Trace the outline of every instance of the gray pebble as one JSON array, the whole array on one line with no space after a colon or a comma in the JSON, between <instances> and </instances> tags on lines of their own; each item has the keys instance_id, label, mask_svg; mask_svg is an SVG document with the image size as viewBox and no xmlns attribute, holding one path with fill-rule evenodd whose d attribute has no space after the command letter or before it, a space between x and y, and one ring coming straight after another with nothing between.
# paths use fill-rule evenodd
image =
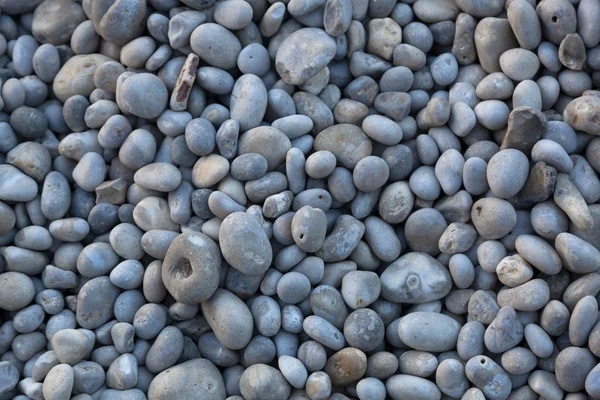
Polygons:
<instances>
[{"instance_id":1,"label":"gray pebble","mask_svg":"<svg viewBox=\"0 0 600 400\"><path fill-rule=\"evenodd\" d=\"M302 363L296 358L284 355L278 359L278 365L279 369L288 382L294 387L300 389L304 387L308 376L306 369Z\"/></svg>"},{"instance_id":2,"label":"gray pebble","mask_svg":"<svg viewBox=\"0 0 600 400\"><path fill-rule=\"evenodd\" d=\"M233 68L236 64L238 56L241 50L241 44L234 34L222 26L212 23L206 23L200 25L193 31L190 39L190 43L193 50L197 54L210 65L220 68L227 69ZM212 44L216 40L221 41L221 45L213 49Z\"/></svg>"},{"instance_id":3,"label":"gray pebble","mask_svg":"<svg viewBox=\"0 0 600 400\"><path fill-rule=\"evenodd\" d=\"M357 309L367 307L373 303L379 296L381 289L381 283L375 273L367 271L352 271L347 273L342 280L342 285L341 292L346 304L353 309Z\"/></svg>"},{"instance_id":4,"label":"gray pebble","mask_svg":"<svg viewBox=\"0 0 600 400\"><path fill-rule=\"evenodd\" d=\"M531 235L520 235L516 241L516 248L520 255L538 269L545 273L553 275L560 271L562 264L557 252L541 238Z\"/></svg>"},{"instance_id":5,"label":"gray pebble","mask_svg":"<svg viewBox=\"0 0 600 400\"><path fill-rule=\"evenodd\" d=\"M433 201L439 197L441 190L440 184L435 175L435 171L434 167L428 166L421 166L416 169L410 177L409 184L411 191L419 198L424 200Z\"/></svg>"},{"instance_id":6,"label":"gray pebble","mask_svg":"<svg viewBox=\"0 0 600 400\"><path fill-rule=\"evenodd\" d=\"M233 88L230 106L231 112L231 118L237 120L240 124L240 130L245 131L257 127L265 114L267 105L267 92L263 82L257 76L250 74L246 74L239 78Z\"/></svg>"},{"instance_id":7,"label":"gray pebble","mask_svg":"<svg viewBox=\"0 0 600 400\"><path fill-rule=\"evenodd\" d=\"M48 122L46 117L40 110L25 106L19 106L11 113L10 120L10 124L17 134L19 134L25 138L32 140L41 137L44 133L48 126Z\"/></svg>"},{"instance_id":8,"label":"gray pebble","mask_svg":"<svg viewBox=\"0 0 600 400\"><path fill-rule=\"evenodd\" d=\"M467 360L479 354L482 354L485 349L484 339L485 329L484 325L479 321L476 320L467 322L461 329L457 341L457 351L459 355L463 360Z\"/></svg>"},{"instance_id":9,"label":"gray pebble","mask_svg":"<svg viewBox=\"0 0 600 400\"><path fill-rule=\"evenodd\" d=\"M556 359L556 380L561 388L569 392L576 392L584 389L585 385L585 378L588 374L597 364L596 359L592 353L587 348L571 347L567 347L559 353Z\"/></svg>"},{"instance_id":10,"label":"gray pebble","mask_svg":"<svg viewBox=\"0 0 600 400\"><path fill-rule=\"evenodd\" d=\"M500 57L499 60L502 71L510 78L516 81L521 81L533 78L539 68L540 63L536 54L528 50L520 48L506 50Z\"/></svg>"},{"instance_id":11,"label":"gray pebble","mask_svg":"<svg viewBox=\"0 0 600 400\"><path fill-rule=\"evenodd\" d=\"M497 13L491 14L486 12L479 16L486 16L477 25L475 32L475 46L481 67L488 73L501 72L500 59L501 55L506 51L517 47L518 43L514 35L508 19L500 18L492 18ZM478 16L479 13L474 9L468 7L465 11L471 15ZM495 6L499 6L498 11L502 8L501 0L492 2ZM470 0L466 0L465 3L469 3L484 6L480 3Z\"/></svg>"},{"instance_id":12,"label":"gray pebble","mask_svg":"<svg viewBox=\"0 0 600 400\"><path fill-rule=\"evenodd\" d=\"M516 223L516 212L511 204L504 200L493 198L482 198L473 204L473 210L471 214L475 227L481 236L486 239L498 239L503 237L512 230Z\"/></svg>"},{"instance_id":13,"label":"gray pebble","mask_svg":"<svg viewBox=\"0 0 600 400\"><path fill-rule=\"evenodd\" d=\"M66 364L73 365L80 361L85 356L92 344L86 334L74 329L63 329L52 336L51 344L54 351L59 362Z\"/></svg>"},{"instance_id":14,"label":"gray pebble","mask_svg":"<svg viewBox=\"0 0 600 400\"><path fill-rule=\"evenodd\" d=\"M119 293L118 288L114 286L106 276L101 276L90 280L82 286L78 294L77 309L77 321L84 329L93 329L98 327L112 318L113 310L113 305Z\"/></svg>"},{"instance_id":15,"label":"gray pebble","mask_svg":"<svg viewBox=\"0 0 600 400\"><path fill-rule=\"evenodd\" d=\"M245 347L250 340L252 333L253 320L250 311L242 301L230 292L219 288L210 299L202 303L202 310L219 341L232 350L236 350Z\"/></svg>"},{"instance_id":16,"label":"gray pebble","mask_svg":"<svg viewBox=\"0 0 600 400\"><path fill-rule=\"evenodd\" d=\"M260 399L271 400L290 397L291 387L282 374L276 369L264 364L255 364L246 369L240 378L240 389L244 398L250 400L256 400Z\"/></svg>"},{"instance_id":17,"label":"gray pebble","mask_svg":"<svg viewBox=\"0 0 600 400\"><path fill-rule=\"evenodd\" d=\"M29 277L22 273L9 271L0 275L0 285L3 289L3 296L0 297L0 307L9 311L16 311L23 308L29 304L35 295L33 283Z\"/></svg>"},{"instance_id":18,"label":"gray pebble","mask_svg":"<svg viewBox=\"0 0 600 400\"><path fill-rule=\"evenodd\" d=\"M502 353L516 346L523 338L523 327L517 317L515 310L510 306L500 308L495 318L485 331L484 340L485 345L488 350L494 353Z\"/></svg>"},{"instance_id":19,"label":"gray pebble","mask_svg":"<svg viewBox=\"0 0 600 400\"><path fill-rule=\"evenodd\" d=\"M317 316L308 316L303 323L304 332L314 340L333 350L338 350L343 348L345 344L344 335L335 327L325 319Z\"/></svg>"},{"instance_id":20,"label":"gray pebble","mask_svg":"<svg viewBox=\"0 0 600 400\"><path fill-rule=\"evenodd\" d=\"M432 208L424 207L410 215L405 224L404 236L409 247L415 251L424 252L433 256L439 254L439 241L447 227L448 226L442 214L437 210Z\"/></svg>"},{"instance_id":21,"label":"gray pebble","mask_svg":"<svg viewBox=\"0 0 600 400\"><path fill-rule=\"evenodd\" d=\"M146 366L151 373L158 373L174 365L177 361L183 349L183 335L177 327L170 326L165 328L160 332L146 356L145 363Z\"/></svg>"},{"instance_id":22,"label":"gray pebble","mask_svg":"<svg viewBox=\"0 0 600 400\"><path fill-rule=\"evenodd\" d=\"M317 208L313 208L309 206L304 206L297 211L292 219L291 228L291 234L296 244L303 250L307 252L316 252L321 248L325 239L327 225L325 215L323 211Z\"/></svg>"},{"instance_id":23,"label":"gray pebble","mask_svg":"<svg viewBox=\"0 0 600 400\"><path fill-rule=\"evenodd\" d=\"M165 85L161 79L154 75L142 73L143 74L137 74L125 79L121 85L117 90L118 96L118 104L120 98L120 107L126 111L139 117L152 119L158 117L165 109L167 102L167 90ZM150 95L154 100L151 104L144 100Z\"/></svg>"},{"instance_id":24,"label":"gray pebble","mask_svg":"<svg viewBox=\"0 0 600 400\"><path fill-rule=\"evenodd\" d=\"M405 398L408 396L412 396L419 399L441 398L441 393L434 383L426 379L406 374L400 374L390 377L386 382L386 389L391 398L395 400Z\"/></svg>"},{"instance_id":25,"label":"gray pebble","mask_svg":"<svg viewBox=\"0 0 600 400\"><path fill-rule=\"evenodd\" d=\"M134 355L128 353L120 356L110 364L110 366L106 374L106 383L109 388L125 390L134 388L137 383L138 367L137 361Z\"/></svg>"},{"instance_id":26,"label":"gray pebble","mask_svg":"<svg viewBox=\"0 0 600 400\"><path fill-rule=\"evenodd\" d=\"M60 70L60 63L58 51L52 44L43 44L36 49L32 59L32 66L33 70L38 77L45 82L50 83Z\"/></svg>"},{"instance_id":27,"label":"gray pebble","mask_svg":"<svg viewBox=\"0 0 600 400\"><path fill-rule=\"evenodd\" d=\"M381 319L375 311L366 308L362 308L351 313L347 318L344 325L344 336L349 345L360 350L367 352L376 348L383 340L385 333L385 328ZM369 332L365 336L364 332Z\"/></svg>"},{"instance_id":28,"label":"gray pebble","mask_svg":"<svg viewBox=\"0 0 600 400\"><path fill-rule=\"evenodd\" d=\"M481 389L487 399L507 399L512 389L512 384L508 375L498 364L488 357L483 355L479 355L470 359L465 366L465 373L468 379L480 389Z\"/></svg>"},{"instance_id":29,"label":"gray pebble","mask_svg":"<svg viewBox=\"0 0 600 400\"><path fill-rule=\"evenodd\" d=\"M282 44L277 52L276 63L276 68L279 73L287 83L296 85L304 83L318 72L332 60L335 53L336 46L335 41L326 35L324 31L314 28L305 28L292 33ZM312 60L310 64L306 64L306 60ZM309 42L313 45L307 46Z\"/></svg>"},{"instance_id":30,"label":"gray pebble","mask_svg":"<svg viewBox=\"0 0 600 400\"><path fill-rule=\"evenodd\" d=\"M548 284L544 281L540 279L534 279L512 289L505 288L500 291L497 297L498 303L501 307L510 306L519 311L533 311L541 309L548 302L550 294Z\"/></svg>"},{"instance_id":31,"label":"gray pebble","mask_svg":"<svg viewBox=\"0 0 600 400\"><path fill-rule=\"evenodd\" d=\"M541 26L533 5L526 1L522 0L517 0L511 2L507 9L507 15L512 28L521 47L525 49L532 50L538 46L542 38Z\"/></svg>"},{"instance_id":32,"label":"gray pebble","mask_svg":"<svg viewBox=\"0 0 600 400\"><path fill-rule=\"evenodd\" d=\"M364 224L353 217L348 215L342 215L336 219L334 228L328 236L326 236L325 241L322 248L315 254L326 262L339 261L343 260L349 256L352 251L358 244L365 231Z\"/></svg>"},{"instance_id":33,"label":"gray pebble","mask_svg":"<svg viewBox=\"0 0 600 400\"><path fill-rule=\"evenodd\" d=\"M233 267L250 274L254 275L264 273L271 262L272 257L271 248L266 235L256 219L244 213L237 212L229 215L223 222L219 234L219 242L223 256ZM243 247L239 247L241 243L245 243Z\"/></svg>"},{"instance_id":34,"label":"gray pebble","mask_svg":"<svg viewBox=\"0 0 600 400\"><path fill-rule=\"evenodd\" d=\"M446 351L455 347L460 329L460 325L450 317L444 315L431 312L413 312L402 318L398 327L398 332L402 341L412 348L425 351ZM436 330L430 331L424 330L428 326L435 326ZM415 336L415 332L421 333Z\"/></svg>"}]
</instances>

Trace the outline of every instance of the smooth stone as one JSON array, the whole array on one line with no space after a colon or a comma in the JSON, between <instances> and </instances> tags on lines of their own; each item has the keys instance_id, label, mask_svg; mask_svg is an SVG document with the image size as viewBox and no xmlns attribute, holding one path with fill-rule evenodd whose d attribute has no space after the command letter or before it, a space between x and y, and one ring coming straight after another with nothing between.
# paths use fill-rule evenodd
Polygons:
<instances>
[{"instance_id":1,"label":"smooth stone","mask_svg":"<svg viewBox=\"0 0 600 400\"><path fill-rule=\"evenodd\" d=\"M596 122L600 117L598 113L600 109L600 98L593 96L583 96L575 99L568 104L563 113L564 121L570 125L576 130L582 131L594 135L600 135L600 127Z\"/></svg>"},{"instance_id":2,"label":"smooth stone","mask_svg":"<svg viewBox=\"0 0 600 400\"><path fill-rule=\"evenodd\" d=\"M222 223L219 233L219 243L224 258L235 268L246 274L257 275L264 273L271 263L272 257L272 253L271 246L264 231L256 219L249 215L241 212L237 212L229 215Z\"/></svg>"},{"instance_id":3,"label":"smooth stone","mask_svg":"<svg viewBox=\"0 0 600 400\"><path fill-rule=\"evenodd\" d=\"M585 389L585 381L587 376L590 372L597 364L597 359L587 348L571 347L567 347L558 354L555 361L556 377L559 386L567 392L576 392Z\"/></svg>"},{"instance_id":4,"label":"smooth stone","mask_svg":"<svg viewBox=\"0 0 600 400\"><path fill-rule=\"evenodd\" d=\"M442 395L437 386L429 380L422 378L405 374L391 376L386 382L386 388L389 395L393 400L401 400L411 397L417 400L424 400L428 399L437 400L441 399Z\"/></svg>"},{"instance_id":5,"label":"smooth stone","mask_svg":"<svg viewBox=\"0 0 600 400\"><path fill-rule=\"evenodd\" d=\"M502 307L491 324L487 327L484 338L485 345L488 350L494 353L502 353L512 348L522 341L523 335L523 327L521 323L518 319L515 310L511 307Z\"/></svg>"},{"instance_id":6,"label":"smooth stone","mask_svg":"<svg viewBox=\"0 0 600 400\"><path fill-rule=\"evenodd\" d=\"M88 55L77 55L69 59L62 67L55 77L53 83L53 90L59 100L66 102L68 98L77 95L88 97L95 88L93 80L94 74L97 67L107 61L111 61L111 59L101 54L92 54ZM45 14L44 18L48 17Z\"/></svg>"},{"instance_id":7,"label":"smooth stone","mask_svg":"<svg viewBox=\"0 0 600 400\"><path fill-rule=\"evenodd\" d=\"M488 357L483 355L479 355L470 359L465 366L465 373L468 379L483 392L486 398L497 400L507 399L512 389L512 384L508 375L498 364Z\"/></svg>"},{"instance_id":8,"label":"smooth stone","mask_svg":"<svg viewBox=\"0 0 600 400\"><path fill-rule=\"evenodd\" d=\"M372 142L364 132L358 127L348 124L338 124L325 129L319 133L315 139L314 146L316 151L327 150L334 154L339 163L343 166L352 170L361 159L370 155L372 151ZM346 144L342 149L336 144L342 142Z\"/></svg>"},{"instance_id":9,"label":"smooth stone","mask_svg":"<svg viewBox=\"0 0 600 400\"><path fill-rule=\"evenodd\" d=\"M600 252L592 245L572 234L564 232L557 235L555 242L555 248L563 263L564 268L571 272L580 273L587 273L596 271L599 266Z\"/></svg>"},{"instance_id":10,"label":"smooth stone","mask_svg":"<svg viewBox=\"0 0 600 400\"><path fill-rule=\"evenodd\" d=\"M504 288L499 291L497 297L498 304L502 307L506 306L510 306L519 311L536 311L542 308L548 303L550 295L548 284L543 279L534 279L516 287L508 289Z\"/></svg>"},{"instance_id":11,"label":"smooth stone","mask_svg":"<svg viewBox=\"0 0 600 400\"><path fill-rule=\"evenodd\" d=\"M120 292L118 288L112 284L107 276L102 276L90 280L83 285L78 294L76 318L79 325L86 329L94 329L109 321L113 314L113 306L116 299Z\"/></svg>"},{"instance_id":12,"label":"smooth stone","mask_svg":"<svg viewBox=\"0 0 600 400\"><path fill-rule=\"evenodd\" d=\"M305 28L297 31L288 36L280 46L277 52L275 62L277 71L286 83L293 85L299 85L304 83L313 76L324 68L334 57L336 50L336 42L322 30L315 28Z\"/></svg>"},{"instance_id":13,"label":"smooth stone","mask_svg":"<svg viewBox=\"0 0 600 400\"><path fill-rule=\"evenodd\" d=\"M344 386L357 381L363 376L367 368L367 358L365 354L358 349L351 347L347 347L332 355L327 361L324 370L329 376L333 385L336 386Z\"/></svg>"},{"instance_id":14,"label":"smooth stone","mask_svg":"<svg viewBox=\"0 0 600 400\"><path fill-rule=\"evenodd\" d=\"M213 331L221 343L233 350L238 350L246 346L249 342L252 336L253 326L253 320L251 312L245 304L239 298L229 291L222 289L217 289L214 295L209 299L201 303L202 312Z\"/></svg>"},{"instance_id":15,"label":"smooth stone","mask_svg":"<svg viewBox=\"0 0 600 400\"><path fill-rule=\"evenodd\" d=\"M446 315L430 312L415 312L407 315L401 319L398 328L398 333L402 342L413 348L418 350L439 352L446 351L453 349L456 345L460 329L460 325L454 320ZM428 327L435 328L430 330Z\"/></svg>"},{"instance_id":16,"label":"smooth stone","mask_svg":"<svg viewBox=\"0 0 600 400\"><path fill-rule=\"evenodd\" d=\"M291 392L291 386L279 370L264 364L259 363L248 367L240 377L240 391L244 398L248 400L274 400L288 398Z\"/></svg>"},{"instance_id":17,"label":"smooth stone","mask_svg":"<svg viewBox=\"0 0 600 400\"><path fill-rule=\"evenodd\" d=\"M148 391L148 398L182 400L197 397L209 399L224 399L226 395L225 392L225 386L222 375L212 362L205 359L197 358L174 366L163 371L154 378L150 384Z\"/></svg>"},{"instance_id":18,"label":"smooth stone","mask_svg":"<svg viewBox=\"0 0 600 400\"><path fill-rule=\"evenodd\" d=\"M218 286L221 258L216 244L204 234L191 232L179 235L172 242L165 256L162 269L162 279L166 287L176 300L186 304L197 304L207 299L214 293Z\"/></svg>"},{"instance_id":19,"label":"smooth stone","mask_svg":"<svg viewBox=\"0 0 600 400\"><path fill-rule=\"evenodd\" d=\"M226 28L215 23L203 23L193 30L190 40L190 44L192 49L200 58L211 66L227 70L235 67L237 63L237 59L242 47L236 36ZM213 46L217 42L221 44L218 46Z\"/></svg>"}]
</instances>

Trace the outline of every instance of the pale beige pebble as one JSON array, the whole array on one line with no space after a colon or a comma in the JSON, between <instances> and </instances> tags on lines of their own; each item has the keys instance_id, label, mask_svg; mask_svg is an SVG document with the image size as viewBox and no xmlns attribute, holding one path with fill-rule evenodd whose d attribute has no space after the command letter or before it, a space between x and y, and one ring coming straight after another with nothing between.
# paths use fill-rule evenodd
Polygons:
<instances>
[{"instance_id":1,"label":"pale beige pebble","mask_svg":"<svg viewBox=\"0 0 600 400\"><path fill-rule=\"evenodd\" d=\"M230 168L229 161L225 158L216 154L212 154L202 157L197 161L193 168L192 175L192 180L195 187L200 188L209 188L220 181L227 176Z\"/></svg>"},{"instance_id":2,"label":"pale beige pebble","mask_svg":"<svg viewBox=\"0 0 600 400\"><path fill-rule=\"evenodd\" d=\"M371 20L369 23L369 27L367 48L367 52L381 57L387 60L392 60L393 53L396 46L402 42L402 29L392 18L377 18Z\"/></svg>"},{"instance_id":3,"label":"pale beige pebble","mask_svg":"<svg viewBox=\"0 0 600 400\"><path fill-rule=\"evenodd\" d=\"M51 369L46 376L43 382L42 390L44 400L64 400L70 398L74 382L74 372L72 366L65 364L59 364Z\"/></svg>"}]
</instances>

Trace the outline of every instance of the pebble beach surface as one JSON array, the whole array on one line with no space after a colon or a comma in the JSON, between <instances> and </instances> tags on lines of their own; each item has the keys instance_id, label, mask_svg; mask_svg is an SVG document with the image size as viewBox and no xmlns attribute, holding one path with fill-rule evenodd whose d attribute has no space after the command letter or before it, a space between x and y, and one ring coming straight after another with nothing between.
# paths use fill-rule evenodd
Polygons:
<instances>
[{"instance_id":1,"label":"pebble beach surface","mask_svg":"<svg viewBox=\"0 0 600 400\"><path fill-rule=\"evenodd\" d=\"M0 400L525 400L600 400L600 0L0 0Z\"/></svg>"}]
</instances>

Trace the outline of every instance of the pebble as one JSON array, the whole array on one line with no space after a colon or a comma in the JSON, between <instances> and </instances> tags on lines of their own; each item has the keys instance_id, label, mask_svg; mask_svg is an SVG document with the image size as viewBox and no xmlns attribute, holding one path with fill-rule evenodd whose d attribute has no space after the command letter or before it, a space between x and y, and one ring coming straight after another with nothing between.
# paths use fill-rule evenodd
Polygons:
<instances>
[{"instance_id":1,"label":"pebble","mask_svg":"<svg viewBox=\"0 0 600 400\"><path fill-rule=\"evenodd\" d=\"M287 382L282 373L278 370L267 365L258 363L253 365L246 369L240 378L240 389L241 393L245 399L252 400L258 399L273 400L281 398L288 398L291 392L291 385Z\"/></svg>"},{"instance_id":2,"label":"pebble","mask_svg":"<svg viewBox=\"0 0 600 400\"><path fill-rule=\"evenodd\" d=\"M238 121L241 130L244 131L257 127L260 123L266 111L267 105L267 92L263 82L257 76L250 74L246 74L239 78L233 88L231 95L230 105L231 113L231 118Z\"/></svg>"},{"instance_id":3,"label":"pebble","mask_svg":"<svg viewBox=\"0 0 600 400\"><path fill-rule=\"evenodd\" d=\"M494 198L482 198L473 204L473 209L471 215L475 227L480 235L485 239L491 240L501 238L510 232L516 224L517 218L516 212L511 204L505 200Z\"/></svg>"},{"instance_id":4,"label":"pebble","mask_svg":"<svg viewBox=\"0 0 600 400\"><path fill-rule=\"evenodd\" d=\"M221 398L225 398L225 385L222 377L219 371L212 362L205 359L197 358L179 364L167 369L156 376L152 381L147 392L149 397L181 399L188 398L195 395L202 395L208 397ZM177 385L172 385L173 380L177 381Z\"/></svg>"},{"instance_id":5,"label":"pebble","mask_svg":"<svg viewBox=\"0 0 600 400\"><path fill-rule=\"evenodd\" d=\"M487 178L491 191L499 198L505 199L516 195L523 187L527 180L529 172L529 163L526 156L520 150L510 149L498 151L489 161L487 170ZM508 179L509 175L506 173L510 170L510 179Z\"/></svg>"},{"instance_id":6,"label":"pebble","mask_svg":"<svg viewBox=\"0 0 600 400\"><path fill-rule=\"evenodd\" d=\"M270 172L285 159L287 151L291 148L291 143L287 137L278 129L270 127L257 127L246 132L240 136L238 143L238 154L243 155L249 153L256 153L261 155L267 159L268 169Z\"/></svg>"},{"instance_id":7,"label":"pebble","mask_svg":"<svg viewBox=\"0 0 600 400\"><path fill-rule=\"evenodd\" d=\"M332 60L335 54L336 45L334 40L328 36L323 30L316 28L305 28L297 31L288 36L281 45L277 53L275 62L277 71L283 78L286 83L296 85L304 83L318 72ZM311 42L311 46L306 45ZM307 60L312 60L308 64Z\"/></svg>"},{"instance_id":8,"label":"pebble","mask_svg":"<svg viewBox=\"0 0 600 400\"><path fill-rule=\"evenodd\" d=\"M362 129L370 138L386 145L393 145L399 143L402 138L403 134L401 127L388 118L376 115L372 115L365 118L362 123Z\"/></svg>"},{"instance_id":9,"label":"pebble","mask_svg":"<svg viewBox=\"0 0 600 400\"><path fill-rule=\"evenodd\" d=\"M574 129L583 131L590 134L600 134L600 130L598 128L593 122L596 117L597 103L600 102L600 98L592 96L582 96L570 102L564 110L564 118L565 122L572 126Z\"/></svg>"},{"instance_id":10,"label":"pebble","mask_svg":"<svg viewBox=\"0 0 600 400\"><path fill-rule=\"evenodd\" d=\"M0 298L0 308L10 311L16 311L21 309L28 305L33 299L35 295L35 291L33 283L29 277L22 273L9 271L0 275L0 285L3 289L2 292L3 294Z\"/></svg>"},{"instance_id":11,"label":"pebble","mask_svg":"<svg viewBox=\"0 0 600 400\"><path fill-rule=\"evenodd\" d=\"M256 275L264 273L271 263L272 257L271 246L265 233L258 221L246 213L238 212L229 215L222 223L219 233L219 244L223 253L223 257L234 267L245 273ZM242 247L239 246L244 243Z\"/></svg>"},{"instance_id":12,"label":"pebble","mask_svg":"<svg viewBox=\"0 0 600 400\"><path fill-rule=\"evenodd\" d=\"M339 261L343 260L348 257L357 245L364 233L365 229L362 223L350 215L342 215L336 221L332 231L325 239L323 245L316 255L321 258L326 262Z\"/></svg>"},{"instance_id":13,"label":"pebble","mask_svg":"<svg viewBox=\"0 0 600 400\"><path fill-rule=\"evenodd\" d=\"M305 385L308 378L308 374L303 364L296 358L289 356L283 355L278 360L278 366L281 372L288 382L294 387L300 389L304 388Z\"/></svg>"},{"instance_id":14,"label":"pebble","mask_svg":"<svg viewBox=\"0 0 600 400\"><path fill-rule=\"evenodd\" d=\"M512 28L521 47L528 50L533 50L539 45L542 38L541 24L535 11L534 5L524 0L516 0L511 2L507 9L507 15Z\"/></svg>"},{"instance_id":15,"label":"pebble","mask_svg":"<svg viewBox=\"0 0 600 400\"><path fill-rule=\"evenodd\" d=\"M555 248L563 263L564 268L571 272L582 273L592 272L597 270L595 263L600 256L600 252L595 247L574 235L566 232L558 234L555 240Z\"/></svg>"},{"instance_id":16,"label":"pebble","mask_svg":"<svg viewBox=\"0 0 600 400\"><path fill-rule=\"evenodd\" d=\"M207 301L201 303L202 311L213 331L221 343L233 350L238 350L246 346L252 337L253 319L249 309L239 298L230 292L223 289L217 289L214 295Z\"/></svg>"},{"instance_id":17,"label":"pebble","mask_svg":"<svg viewBox=\"0 0 600 400\"><path fill-rule=\"evenodd\" d=\"M390 377L386 382L386 388L388 393L393 400L399 400L411 396L417 399L436 399L441 398L441 392L433 382L422 378L405 374L400 374Z\"/></svg>"},{"instance_id":18,"label":"pebble","mask_svg":"<svg viewBox=\"0 0 600 400\"><path fill-rule=\"evenodd\" d=\"M557 252L545 241L537 236L524 234L517 237L515 244L516 249L524 259L539 270L550 275L554 275L560 272L562 266L562 262Z\"/></svg>"},{"instance_id":19,"label":"pebble","mask_svg":"<svg viewBox=\"0 0 600 400\"><path fill-rule=\"evenodd\" d=\"M532 152L532 160L536 162L544 162L548 165L555 168L558 172L565 173L569 173L573 168L573 162L561 145L554 141L546 139L542 139L534 145Z\"/></svg>"},{"instance_id":20,"label":"pebble","mask_svg":"<svg viewBox=\"0 0 600 400\"><path fill-rule=\"evenodd\" d=\"M114 286L106 276L101 276L90 280L83 285L78 295L77 308L77 322L86 329L94 329L109 321L113 313L113 305L119 293L118 288Z\"/></svg>"},{"instance_id":21,"label":"pebble","mask_svg":"<svg viewBox=\"0 0 600 400\"><path fill-rule=\"evenodd\" d=\"M315 139L314 146L317 151L326 150L331 152L336 158L341 165L352 170L361 159L371 154L372 148L372 143L366 134L359 128L353 125L347 124L339 124L326 129L319 133ZM342 141L348 145L343 148L336 147L337 141Z\"/></svg>"},{"instance_id":22,"label":"pebble","mask_svg":"<svg viewBox=\"0 0 600 400\"><path fill-rule=\"evenodd\" d=\"M487 11L484 15L478 15L483 18L477 25L475 30L474 41L477 54L482 68L488 73L501 72L500 57L506 51L518 47L518 43L513 32L508 19L498 18L492 17L497 14L488 15ZM471 4L480 4L473 1L467 0ZM501 1L495 1L492 3L500 4L501 8ZM475 13L470 15L478 16Z\"/></svg>"},{"instance_id":23,"label":"pebble","mask_svg":"<svg viewBox=\"0 0 600 400\"><path fill-rule=\"evenodd\" d=\"M0 373L3 378L2 382L2 386L0 386L0 390L3 394L11 391L17 384L19 380L19 372L15 366L9 361L2 361L0 364Z\"/></svg>"},{"instance_id":24,"label":"pebble","mask_svg":"<svg viewBox=\"0 0 600 400\"><path fill-rule=\"evenodd\" d=\"M542 34L551 42L557 45L559 45L562 40L568 34L576 31L577 21L576 12L573 6L569 2L557 1L559 2L544 1L536 7L536 11L540 20L542 27Z\"/></svg>"},{"instance_id":25,"label":"pebble","mask_svg":"<svg viewBox=\"0 0 600 400\"><path fill-rule=\"evenodd\" d=\"M548 302L550 294L548 284L544 281L540 279L534 279L512 289L505 289L499 292L497 298L499 306L510 306L519 311L533 311L541 309Z\"/></svg>"},{"instance_id":26,"label":"pebble","mask_svg":"<svg viewBox=\"0 0 600 400\"><path fill-rule=\"evenodd\" d=\"M25 106L20 106L11 113L10 120L11 126L17 134L19 134L25 138L32 140L41 137L44 133L48 126L48 121L44 114L40 110Z\"/></svg>"},{"instance_id":27,"label":"pebble","mask_svg":"<svg viewBox=\"0 0 600 400\"><path fill-rule=\"evenodd\" d=\"M599 368L595 367L590 372L586 378L585 384L585 388L586 392L592 396L597 396L599 392L598 391L598 369Z\"/></svg>"},{"instance_id":28,"label":"pebble","mask_svg":"<svg viewBox=\"0 0 600 400\"><path fill-rule=\"evenodd\" d=\"M42 392L45 399L61 399L70 396L74 383L74 374L72 366L61 364L52 368L44 378Z\"/></svg>"},{"instance_id":29,"label":"pebble","mask_svg":"<svg viewBox=\"0 0 600 400\"><path fill-rule=\"evenodd\" d=\"M510 78L516 81L521 81L531 79L536 73L540 65L539 60L535 53L522 48L508 50L501 55L499 60L502 71Z\"/></svg>"},{"instance_id":30,"label":"pebble","mask_svg":"<svg viewBox=\"0 0 600 400\"><path fill-rule=\"evenodd\" d=\"M141 168L134 174L134 182L142 188L162 192L170 192L176 189L181 184L181 173L176 167L168 163L152 163Z\"/></svg>"},{"instance_id":31,"label":"pebble","mask_svg":"<svg viewBox=\"0 0 600 400\"><path fill-rule=\"evenodd\" d=\"M349 347L339 351L331 356L326 363L324 371L331 379L332 384L335 386L343 386L356 381L362 377L366 371L367 365L367 357L363 352L355 348Z\"/></svg>"},{"instance_id":32,"label":"pebble","mask_svg":"<svg viewBox=\"0 0 600 400\"><path fill-rule=\"evenodd\" d=\"M576 392L585 389L585 378L592 369L596 366L597 362L595 357L587 348L571 347L567 347L558 354L556 358L556 381L561 388L569 392Z\"/></svg>"},{"instance_id":33,"label":"pebble","mask_svg":"<svg viewBox=\"0 0 600 400\"><path fill-rule=\"evenodd\" d=\"M494 130L500 129L506 126L510 114L508 108L504 102L497 100L487 100L479 103L474 109L478 122L486 128Z\"/></svg>"},{"instance_id":34,"label":"pebble","mask_svg":"<svg viewBox=\"0 0 600 400\"><path fill-rule=\"evenodd\" d=\"M484 394L486 398L493 399L507 399L512 389L512 384L508 375L498 364L488 357L483 355L472 357L465 365L465 374L469 380L479 388Z\"/></svg>"},{"instance_id":35,"label":"pebble","mask_svg":"<svg viewBox=\"0 0 600 400\"><path fill-rule=\"evenodd\" d=\"M508 306L500 308L500 309L492 322L485 331L484 340L485 345L488 350L494 353L502 353L516 346L523 339L523 327L517 317L515 310L512 307Z\"/></svg>"},{"instance_id":36,"label":"pebble","mask_svg":"<svg viewBox=\"0 0 600 400\"><path fill-rule=\"evenodd\" d=\"M75 95L79 95L88 97L95 88L93 78L96 68L103 63L107 61L111 61L111 59L100 54L93 54L89 55L77 55L68 59L56 75L53 84L53 90L59 100L66 102L67 99ZM81 77L75 82L73 77Z\"/></svg>"},{"instance_id":37,"label":"pebble","mask_svg":"<svg viewBox=\"0 0 600 400\"><path fill-rule=\"evenodd\" d=\"M145 361L145 365L151 373L158 373L174 365L177 361L182 352L184 344L183 341L183 335L177 327L170 326L165 328L160 332L146 356Z\"/></svg>"},{"instance_id":38,"label":"pebble","mask_svg":"<svg viewBox=\"0 0 600 400\"><path fill-rule=\"evenodd\" d=\"M443 315L431 312L415 312L408 315L401 320L398 326L398 333L401 340L412 348L425 351L446 351L455 347L460 329L460 325L451 318ZM435 330L430 331L426 330L430 327L436 326ZM416 332L421 332L417 336Z\"/></svg>"},{"instance_id":39,"label":"pebble","mask_svg":"<svg viewBox=\"0 0 600 400\"><path fill-rule=\"evenodd\" d=\"M142 118L147 118L152 119L158 117L165 109L167 102L167 89L162 80L152 74L146 73L136 74L127 78L118 85L117 90L118 97L117 104L127 112ZM153 102L144 101L148 96L152 96Z\"/></svg>"}]
</instances>

